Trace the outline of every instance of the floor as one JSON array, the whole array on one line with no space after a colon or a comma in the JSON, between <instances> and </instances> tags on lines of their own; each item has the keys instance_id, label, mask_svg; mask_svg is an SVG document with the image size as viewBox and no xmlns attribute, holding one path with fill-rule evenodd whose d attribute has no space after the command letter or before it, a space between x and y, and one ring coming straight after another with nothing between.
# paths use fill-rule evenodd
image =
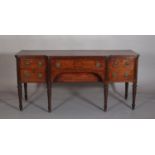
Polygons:
<instances>
[{"instance_id":1,"label":"floor","mask_svg":"<svg viewBox=\"0 0 155 155\"><path fill-rule=\"evenodd\" d=\"M45 86L38 86L34 88L32 86L28 87L28 91L29 99L26 103L23 98L24 112L20 112L18 108L18 100L16 88L5 90L0 91L0 118L8 119L137 119L151 119L155 118L155 96L150 93L142 93L138 92L137 97L136 108L133 112L131 109L131 104L132 100L131 96L131 92L129 92L129 97L127 101L123 99L124 92L121 88L120 90L114 85L110 86L108 102L108 111L106 112L102 111L103 105L103 89L101 84L90 84L92 85L86 84L82 85L74 84L67 85L63 84L55 84L52 89L53 95L52 93L53 113L47 113L47 103L46 90Z\"/></svg>"}]
</instances>

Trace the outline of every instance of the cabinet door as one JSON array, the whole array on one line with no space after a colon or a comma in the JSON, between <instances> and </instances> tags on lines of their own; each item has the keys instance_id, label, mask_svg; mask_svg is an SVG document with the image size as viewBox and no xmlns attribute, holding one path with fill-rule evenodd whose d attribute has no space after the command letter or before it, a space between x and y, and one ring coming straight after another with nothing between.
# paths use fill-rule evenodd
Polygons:
<instances>
[{"instance_id":1,"label":"cabinet door","mask_svg":"<svg viewBox=\"0 0 155 155\"><path fill-rule=\"evenodd\" d=\"M135 67L136 58L132 56L112 56L109 58L108 65L108 80L112 82L129 82L134 80L135 76L135 69L136 65Z\"/></svg>"}]
</instances>

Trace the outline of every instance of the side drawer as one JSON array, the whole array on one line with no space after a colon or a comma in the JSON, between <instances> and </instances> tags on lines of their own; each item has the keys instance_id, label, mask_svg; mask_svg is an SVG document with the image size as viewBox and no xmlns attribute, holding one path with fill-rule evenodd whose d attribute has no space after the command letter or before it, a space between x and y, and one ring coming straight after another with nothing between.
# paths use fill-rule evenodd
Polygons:
<instances>
[{"instance_id":1,"label":"side drawer","mask_svg":"<svg viewBox=\"0 0 155 155\"><path fill-rule=\"evenodd\" d=\"M23 82L46 82L46 71L44 70L35 70L25 69L21 69L20 74L22 83Z\"/></svg>"},{"instance_id":2,"label":"side drawer","mask_svg":"<svg viewBox=\"0 0 155 155\"><path fill-rule=\"evenodd\" d=\"M116 82L122 82L133 81L135 77L135 69L136 65L135 67L136 58L131 56L112 56L109 58L108 65L108 77L109 81Z\"/></svg>"},{"instance_id":3,"label":"side drawer","mask_svg":"<svg viewBox=\"0 0 155 155\"><path fill-rule=\"evenodd\" d=\"M24 56L26 57L21 57L20 60L20 68L26 68L27 69L32 68L36 68L41 69L46 68L47 64L46 66L46 58L45 57L37 56L36 57L32 56Z\"/></svg>"}]
</instances>

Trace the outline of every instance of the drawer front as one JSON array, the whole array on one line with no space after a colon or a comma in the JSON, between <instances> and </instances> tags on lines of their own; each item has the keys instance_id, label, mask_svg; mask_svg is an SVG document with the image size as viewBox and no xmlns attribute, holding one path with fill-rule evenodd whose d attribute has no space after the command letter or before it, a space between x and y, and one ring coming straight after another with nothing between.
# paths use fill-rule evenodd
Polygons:
<instances>
[{"instance_id":1,"label":"drawer front","mask_svg":"<svg viewBox=\"0 0 155 155\"><path fill-rule=\"evenodd\" d=\"M40 70L41 71L37 70L33 69L35 70L30 69L32 70L26 69L21 69L20 76L21 74L21 82L45 82L46 80L46 71Z\"/></svg>"},{"instance_id":2,"label":"drawer front","mask_svg":"<svg viewBox=\"0 0 155 155\"><path fill-rule=\"evenodd\" d=\"M51 61L51 80L53 81L57 81L57 79L59 79L58 81L68 81L66 82L79 81L83 82L86 81L103 81L105 77L105 59L104 57L100 58L96 57L82 57L78 58L72 57L74 58L52 58ZM63 76L63 77L60 76L64 75ZM74 74L75 76L72 75ZM78 76L80 77L75 77ZM83 74L84 73L86 74Z\"/></svg>"},{"instance_id":3,"label":"drawer front","mask_svg":"<svg viewBox=\"0 0 155 155\"><path fill-rule=\"evenodd\" d=\"M46 61L45 57L21 57L20 60L20 68L30 69L31 68L35 68L42 69L46 68Z\"/></svg>"},{"instance_id":4,"label":"drawer front","mask_svg":"<svg viewBox=\"0 0 155 155\"><path fill-rule=\"evenodd\" d=\"M105 62L104 58L80 58L82 59L75 60L75 67L76 69L91 70L104 70L105 68Z\"/></svg>"},{"instance_id":5,"label":"drawer front","mask_svg":"<svg viewBox=\"0 0 155 155\"><path fill-rule=\"evenodd\" d=\"M135 67L135 63L136 59L135 57L129 57L121 56L117 57L113 56L115 57L110 57L108 63L108 77L109 81L117 82L132 81L133 81L135 77L135 73L134 71Z\"/></svg>"},{"instance_id":6,"label":"drawer front","mask_svg":"<svg viewBox=\"0 0 155 155\"><path fill-rule=\"evenodd\" d=\"M57 70L77 70L81 71L86 70L104 70L105 68L105 62L104 58L54 58L56 59L52 59L52 69Z\"/></svg>"},{"instance_id":7,"label":"drawer front","mask_svg":"<svg viewBox=\"0 0 155 155\"><path fill-rule=\"evenodd\" d=\"M74 69L74 60L69 58L54 58L56 59L52 59L51 64L52 62L52 69L61 70L67 69L66 70L70 69Z\"/></svg>"}]
</instances>

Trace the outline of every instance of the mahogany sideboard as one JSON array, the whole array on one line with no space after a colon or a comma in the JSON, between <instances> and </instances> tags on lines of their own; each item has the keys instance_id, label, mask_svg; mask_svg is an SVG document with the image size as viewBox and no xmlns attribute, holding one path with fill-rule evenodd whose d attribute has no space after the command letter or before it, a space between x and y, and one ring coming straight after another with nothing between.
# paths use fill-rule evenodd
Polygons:
<instances>
[{"instance_id":1,"label":"mahogany sideboard","mask_svg":"<svg viewBox=\"0 0 155 155\"><path fill-rule=\"evenodd\" d=\"M28 100L27 93L27 83L46 83L47 85L48 107L48 111L51 112L52 108L51 99L52 93L51 88L52 90L52 83L57 82L99 82L103 83L104 89L104 111L107 111L108 87L109 83L121 82L125 83L125 99L129 98L128 97L128 88L129 82L132 82L132 92L133 90L132 97L132 109L135 109L135 103L137 84L138 60L139 55L131 50L53 50L49 51L41 50L23 50L15 55L17 64L17 79L18 89L19 103L19 107L21 111L23 110L22 99L22 85L24 85L25 96L25 100Z\"/></svg>"}]
</instances>

